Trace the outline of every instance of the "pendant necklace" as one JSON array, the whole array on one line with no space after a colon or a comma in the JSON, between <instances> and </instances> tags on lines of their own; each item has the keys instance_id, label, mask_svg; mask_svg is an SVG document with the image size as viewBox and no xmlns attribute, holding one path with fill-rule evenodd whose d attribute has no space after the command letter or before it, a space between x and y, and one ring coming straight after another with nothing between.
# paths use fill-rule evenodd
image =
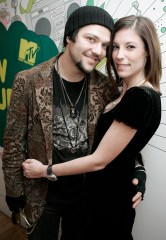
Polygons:
<instances>
[{"instance_id":1,"label":"pendant necklace","mask_svg":"<svg viewBox=\"0 0 166 240\"><path fill-rule=\"evenodd\" d=\"M61 87L63 91L64 98L65 100L65 95L64 93L65 91L68 100L70 104L70 108L69 113L70 111L70 117L74 119L75 118L76 118L78 114L77 111L76 106L79 101L83 91L86 81L86 77L85 75L85 79L82 87L77 99L76 98L76 103L75 101L74 105L70 98L68 94L67 90L65 86L62 78L60 74L58 60L57 58L57 71L59 75L61 86ZM66 106L68 109L67 105L67 102L65 101L66 102Z\"/></svg>"},{"instance_id":2,"label":"pendant necklace","mask_svg":"<svg viewBox=\"0 0 166 240\"><path fill-rule=\"evenodd\" d=\"M67 133L70 144L70 148L68 148L70 152L70 153L75 154L77 151L77 144L79 137L79 130L80 126L79 125L80 117L84 108L85 108L86 103L87 89L87 85L86 76L82 87L78 97L75 103L76 104L73 104L68 94L67 90L65 86L62 78L61 78L58 66L58 59L57 62L57 73L58 71L61 86L63 98L66 106L66 109L69 110L69 115L72 120L76 125L76 126L74 129L74 143L72 142L72 138L73 138L70 134L70 129L68 128L68 124L66 121L65 116L62 107L61 97L60 100L60 108L63 120ZM84 95L83 99L83 103L82 110L79 112L75 107L81 98L82 94ZM69 109L67 104L67 100L68 98L68 100L70 104L70 109ZM66 96L67 98L66 100Z\"/></svg>"},{"instance_id":3,"label":"pendant necklace","mask_svg":"<svg viewBox=\"0 0 166 240\"><path fill-rule=\"evenodd\" d=\"M70 146L69 151L73 154L75 154L77 151L77 143L79 136L79 123L80 117L84 108L85 108L86 102L86 98L87 90L86 92L87 87L85 88L84 97L82 111L79 113L78 113L76 118L74 119L73 120L77 126L76 127L74 133L75 131L75 144L72 143L72 139L70 135L70 130L68 129L67 122L66 122L62 107L61 98L60 101L60 107L63 120L63 122L64 122L68 137L70 144L71 148ZM65 104L66 104L66 100L64 96ZM77 123L76 121L77 118ZM62 94L64 95L64 93Z\"/></svg>"},{"instance_id":4,"label":"pendant necklace","mask_svg":"<svg viewBox=\"0 0 166 240\"><path fill-rule=\"evenodd\" d=\"M75 143L73 146L72 140L70 136L70 133L68 128L67 125L64 114L62 108L61 99L60 102L60 107L62 115L63 121L64 122L68 137L70 144L71 148L70 146L69 151L73 154L75 154L77 150L77 142L79 134L78 126L79 122L79 115L77 116L78 120L78 122L77 126L75 130Z\"/></svg>"}]
</instances>

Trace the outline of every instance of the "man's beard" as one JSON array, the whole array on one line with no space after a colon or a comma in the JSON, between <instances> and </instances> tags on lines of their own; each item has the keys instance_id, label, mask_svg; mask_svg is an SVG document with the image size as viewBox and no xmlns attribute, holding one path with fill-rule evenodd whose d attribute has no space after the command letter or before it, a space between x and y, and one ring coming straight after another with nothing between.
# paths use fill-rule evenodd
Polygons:
<instances>
[{"instance_id":1,"label":"man's beard","mask_svg":"<svg viewBox=\"0 0 166 240\"><path fill-rule=\"evenodd\" d=\"M89 70L85 69L81 62L82 61L78 62L77 61L76 65L81 72L87 74L91 73L94 69L94 68L91 70Z\"/></svg>"}]
</instances>

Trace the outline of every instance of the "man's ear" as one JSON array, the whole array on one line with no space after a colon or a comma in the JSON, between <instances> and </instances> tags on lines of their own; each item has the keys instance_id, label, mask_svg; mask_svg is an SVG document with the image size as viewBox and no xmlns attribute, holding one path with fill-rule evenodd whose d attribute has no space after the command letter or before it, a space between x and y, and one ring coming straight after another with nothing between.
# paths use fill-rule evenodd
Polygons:
<instances>
[{"instance_id":1,"label":"man's ear","mask_svg":"<svg viewBox=\"0 0 166 240\"><path fill-rule=\"evenodd\" d=\"M66 41L68 44L71 40L70 41L71 37L69 36L66 37Z\"/></svg>"}]
</instances>

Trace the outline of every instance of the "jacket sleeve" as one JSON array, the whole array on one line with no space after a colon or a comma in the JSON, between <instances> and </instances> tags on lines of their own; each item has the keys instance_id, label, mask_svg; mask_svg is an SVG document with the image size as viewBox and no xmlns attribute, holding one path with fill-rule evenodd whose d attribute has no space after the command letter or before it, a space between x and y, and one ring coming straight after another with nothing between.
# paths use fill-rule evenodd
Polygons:
<instances>
[{"instance_id":1,"label":"jacket sleeve","mask_svg":"<svg viewBox=\"0 0 166 240\"><path fill-rule=\"evenodd\" d=\"M23 187L23 180L22 163L26 157L26 143L25 138L27 131L27 95L25 90L26 86L26 81L24 76L20 73L16 75L13 86L12 91L9 108L8 107L7 120L6 127L4 135L4 149L2 159L2 167L3 171L6 190L6 195L13 197L17 197L24 194Z\"/></svg>"}]
</instances>

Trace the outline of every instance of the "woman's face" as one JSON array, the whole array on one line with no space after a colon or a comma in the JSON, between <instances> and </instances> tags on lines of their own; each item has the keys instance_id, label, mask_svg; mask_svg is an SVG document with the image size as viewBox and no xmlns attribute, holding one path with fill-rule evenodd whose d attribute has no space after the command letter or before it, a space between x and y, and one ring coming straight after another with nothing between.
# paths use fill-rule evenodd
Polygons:
<instances>
[{"instance_id":1,"label":"woman's face","mask_svg":"<svg viewBox=\"0 0 166 240\"><path fill-rule=\"evenodd\" d=\"M142 77L144 77L144 71L146 60L147 52L146 52L144 44L142 40L138 34L134 29L130 28L126 29L122 29L118 31L115 35L113 42L113 46L112 55L113 60L118 76L121 78L130 80L135 79Z\"/></svg>"}]
</instances>

